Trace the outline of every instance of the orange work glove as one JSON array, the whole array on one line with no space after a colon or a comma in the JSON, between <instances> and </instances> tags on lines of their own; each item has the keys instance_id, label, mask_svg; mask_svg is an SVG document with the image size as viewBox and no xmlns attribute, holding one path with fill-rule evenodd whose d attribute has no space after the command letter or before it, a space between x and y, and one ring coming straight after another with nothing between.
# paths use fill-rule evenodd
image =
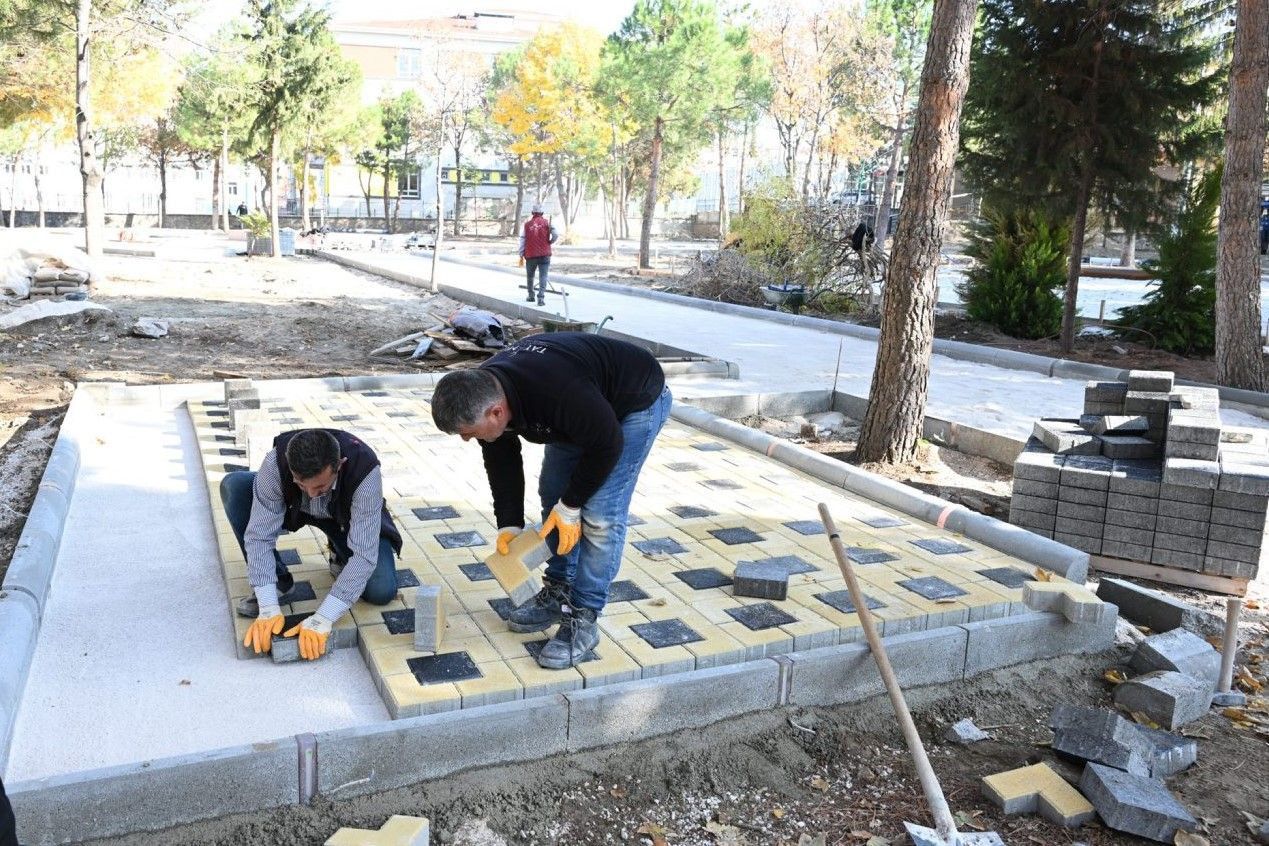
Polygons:
<instances>
[{"instance_id":1,"label":"orange work glove","mask_svg":"<svg viewBox=\"0 0 1269 846\"><path fill-rule=\"evenodd\" d=\"M243 641L243 645L252 647L256 654L266 654L270 652L272 637L280 633L284 625L285 619L278 606L266 607L260 607L260 612L256 619L252 622Z\"/></svg>"},{"instance_id":2,"label":"orange work glove","mask_svg":"<svg viewBox=\"0 0 1269 846\"><path fill-rule=\"evenodd\" d=\"M315 660L325 654L327 641L333 622L317 614L313 614L284 633L284 637L292 637L298 634L300 656L306 660Z\"/></svg>"},{"instance_id":3,"label":"orange work glove","mask_svg":"<svg viewBox=\"0 0 1269 846\"><path fill-rule=\"evenodd\" d=\"M499 528L496 543L496 547L498 554L503 555L509 554L509 543L523 531L522 527L507 527Z\"/></svg>"},{"instance_id":4,"label":"orange work glove","mask_svg":"<svg viewBox=\"0 0 1269 846\"><path fill-rule=\"evenodd\" d=\"M582 531L580 517L580 509L567 506L560 501L553 508L539 531L539 536L544 539L553 531L558 531L558 538L556 553L560 555L566 555L574 548L581 538Z\"/></svg>"}]
</instances>

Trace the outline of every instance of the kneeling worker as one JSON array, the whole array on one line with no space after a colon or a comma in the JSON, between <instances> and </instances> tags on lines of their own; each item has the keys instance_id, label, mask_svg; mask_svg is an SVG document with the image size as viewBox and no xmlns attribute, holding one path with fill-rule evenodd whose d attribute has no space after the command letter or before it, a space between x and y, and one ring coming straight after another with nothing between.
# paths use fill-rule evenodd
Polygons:
<instances>
[{"instance_id":1,"label":"kneeling worker","mask_svg":"<svg viewBox=\"0 0 1269 846\"><path fill-rule=\"evenodd\" d=\"M477 368L448 373L437 383L432 400L433 421L441 431L480 440L487 475L492 489L500 553L506 554L509 543L524 527L524 476L520 439L547 444L538 484L543 523L540 533L554 548L538 595L510 612L507 625L515 632L541 631L558 622L560 627L539 653L538 664L549 669L565 669L585 659L599 642L598 618L621 562L632 495L643 464L670 411L672 401L661 366L652 354L636 345L587 333L557 333L530 337L502 351Z\"/></svg>"},{"instance_id":2,"label":"kneeling worker","mask_svg":"<svg viewBox=\"0 0 1269 846\"><path fill-rule=\"evenodd\" d=\"M377 606L389 603L397 593L395 555L399 555L403 543L384 502L379 460L373 450L348 432L331 429L308 429L281 433L257 472L239 471L224 476L219 491L228 518L247 563L248 578L255 595L241 600L236 607L237 614L254 619L243 643L259 654L271 651L272 636L283 632L284 617L279 606L290 601L295 582L276 550L277 536L311 524L326 534L332 551L331 571L336 581L316 612L283 634L288 638L298 634L301 657L311 661L323 655L331 628L359 597Z\"/></svg>"}]
</instances>

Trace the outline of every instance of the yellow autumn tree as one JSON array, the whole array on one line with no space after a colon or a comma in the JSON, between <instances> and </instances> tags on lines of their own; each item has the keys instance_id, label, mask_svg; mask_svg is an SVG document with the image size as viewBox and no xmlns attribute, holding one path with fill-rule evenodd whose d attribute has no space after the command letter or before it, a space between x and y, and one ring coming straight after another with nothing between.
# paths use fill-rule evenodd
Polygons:
<instances>
[{"instance_id":1,"label":"yellow autumn tree","mask_svg":"<svg viewBox=\"0 0 1269 846\"><path fill-rule=\"evenodd\" d=\"M490 117L511 139L508 149L512 154L533 160L536 166L538 198L542 196L547 179L554 180L566 231L574 218L589 179L608 153L613 133L613 122L594 92L604 37L592 29L568 22L557 29L541 30L524 48L506 85L495 96Z\"/></svg>"}]
</instances>

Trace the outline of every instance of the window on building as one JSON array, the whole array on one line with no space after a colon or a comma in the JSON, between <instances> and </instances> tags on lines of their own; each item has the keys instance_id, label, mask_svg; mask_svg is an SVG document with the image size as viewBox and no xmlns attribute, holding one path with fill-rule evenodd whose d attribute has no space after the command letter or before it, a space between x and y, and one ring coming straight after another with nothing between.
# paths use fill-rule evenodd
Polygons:
<instances>
[{"instance_id":1,"label":"window on building","mask_svg":"<svg viewBox=\"0 0 1269 846\"><path fill-rule=\"evenodd\" d=\"M411 48L398 50L397 57L397 74L399 78L413 79L421 76L422 66L422 49Z\"/></svg>"},{"instance_id":2,"label":"window on building","mask_svg":"<svg viewBox=\"0 0 1269 846\"><path fill-rule=\"evenodd\" d=\"M398 175L398 193L401 198L414 199L420 196L420 170L412 170Z\"/></svg>"},{"instance_id":3,"label":"window on building","mask_svg":"<svg viewBox=\"0 0 1269 846\"><path fill-rule=\"evenodd\" d=\"M231 196L237 196L238 192L238 184L235 182L228 182L228 194Z\"/></svg>"}]
</instances>

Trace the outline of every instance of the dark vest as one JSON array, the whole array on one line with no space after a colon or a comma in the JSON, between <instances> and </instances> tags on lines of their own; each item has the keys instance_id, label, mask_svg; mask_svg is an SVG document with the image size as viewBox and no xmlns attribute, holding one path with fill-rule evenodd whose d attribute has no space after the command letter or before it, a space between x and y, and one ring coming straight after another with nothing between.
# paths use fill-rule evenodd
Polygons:
<instances>
[{"instance_id":1,"label":"dark vest","mask_svg":"<svg viewBox=\"0 0 1269 846\"><path fill-rule=\"evenodd\" d=\"M367 475L380 463L373 450L355 437L341 430L324 429L338 440L342 458L347 459L338 472L338 481L329 507L332 517L346 535L350 527L353 495ZM286 510L284 515L283 528L292 533L315 519L301 510L303 493L293 479L286 456L286 446L299 430L282 433L275 438L274 445ZM380 536L388 538L397 554L401 555L402 539L388 511L385 500L382 508Z\"/></svg>"}]
</instances>

